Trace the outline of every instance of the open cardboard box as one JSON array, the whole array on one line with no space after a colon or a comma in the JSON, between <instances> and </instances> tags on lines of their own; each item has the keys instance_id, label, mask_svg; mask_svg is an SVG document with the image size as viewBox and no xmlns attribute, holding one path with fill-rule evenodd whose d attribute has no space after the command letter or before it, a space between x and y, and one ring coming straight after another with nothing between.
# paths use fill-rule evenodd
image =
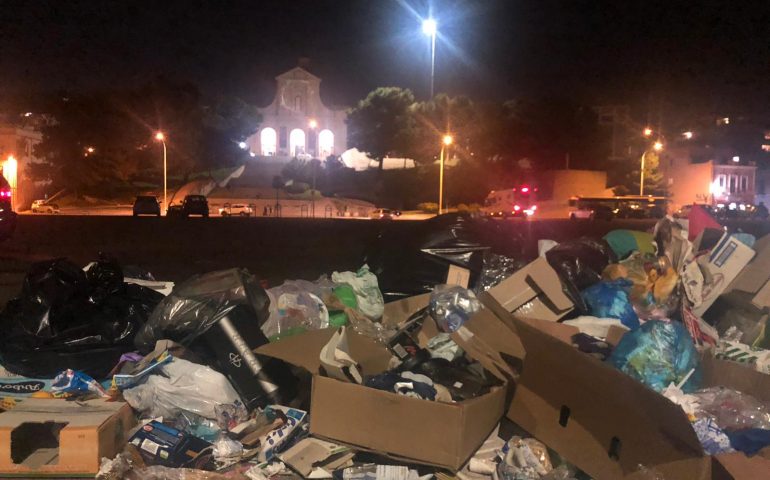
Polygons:
<instances>
[{"instance_id":1,"label":"open cardboard box","mask_svg":"<svg viewBox=\"0 0 770 480\"><path fill-rule=\"evenodd\" d=\"M505 413L507 385L497 365L489 363L488 356L478 360L492 373L500 376L504 384L492 388L489 393L468 401L451 404L421 400L334 379L319 374L319 353L336 329L325 329L294 336L259 348L256 352L283 360L306 369L313 374L310 414L310 428L312 435L413 462L433 465L453 470L459 469L483 442ZM351 356L358 361L365 376L387 371L391 355L385 347L372 339L349 331L348 340Z\"/></svg>"},{"instance_id":2,"label":"open cardboard box","mask_svg":"<svg viewBox=\"0 0 770 480\"><path fill-rule=\"evenodd\" d=\"M72 402L61 399L38 399L30 398L21 402L11 410L0 414L0 474L1 478L16 477L92 477L98 472L101 457L113 458L125 444L128 431L136 422L131 408L124 402L108 402L102 399L83 402Z\"/></svg>"},{"instance_id":3,"label":"open cardboard box","mask_svg":"<svg viewBox=\"0 0 770 480\"><path fill-rule=\"evenodd\" d=\"M667 479L749 479L770 478L770 455L766 452L751 458L739 453L712 457L705 454L689 421L680 407L656 392L603 362L580 352L569 343L569 339L577 330L565 325L508 316L507 324L513 324L527 353L514 397L507 414L509 418L597 480L633 478L640 465L656 468ZM770 378L740 365L707 357L703 358L704 386L721 385L731 387L766 401L770 400Z\"/></svg>"},{"instance_id":4,"label":"open cardboard box","mask_svg":"<svg viewBox=\"0 0 770 480\"><path fill-rule=\"evenodd\" d=\"M522 344L513 330L504 326L492 310L483 309L453 334L453 338L467 353L503 382L502 387L495 387L487 394L468 401L451 404L416 399L340 381L319 375L319 353L335 330L313 331L260 347L256 353L278 358L306 369L314 375L310 411L310 428L313 435L414 462L428 464L454 470L461 468L484 441L503 416L507 404L509 380L515 376L515 364L521 365L524 352ZM562 290L557 275L543 259L538 259L482 296L482 300L495 298L507 305L527 306L526 312L537 312L539 318L556 320L574 307ZM347 332L352 357L358 361L365 376L386 371L391 356L387 349L369 338ZM398 325L429 304L428 294L406 298L386 305L382 323L391 326ZM433 322L425 321L417 339L423 344L439 331Z\"/></svg>"}]
</instances>

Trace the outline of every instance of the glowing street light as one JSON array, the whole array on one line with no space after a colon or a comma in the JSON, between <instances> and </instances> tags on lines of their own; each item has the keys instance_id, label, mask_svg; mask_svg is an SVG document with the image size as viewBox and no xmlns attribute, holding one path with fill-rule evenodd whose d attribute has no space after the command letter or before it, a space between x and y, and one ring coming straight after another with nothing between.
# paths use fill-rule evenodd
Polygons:
<instances>
[{"instance_id":1,"label":"glowing street light","mask_svg":"<svg viewBox=\"0 0 770 480\"><path fill-rule=\"evenodd\" d=\"M437 24L436 20L432 18L429 18L422 21L422 29L423 33L431 38L431 70L430 93L430 98L433 98L434 94L434 85L435 63L435 49L437 30Z\"/></svg>"},{"instance_id":2,"label":"glowing street light","mask_svg":"<svg viewBox=\"0 0 770 480\"><path fill-rule=\"evenodd\" d=\"M663 143L659 141L656 141L653 145L653 149L656 151L662 151L663 147Z\"/></svg>"},{"instance_id":3,"label":"glowing street light","mask_svg":"<svg viewBox=\"0 0 770 480\"><path fill-rule=\"evenodd\" d=\"M691 131L686 131L682 133L682 135L685 139L689 140L693 138L693 132Z\"/></svg>"},{"instance_id":4,"label":"glowing street light","mask_svg":"<svg viewBox=\"0 0 770 480\"><path fill-rule=\"evenodd\" d=\"M95 149L95 148L90 146L86 148L87 153L94 153Z\"/></svg>"},{"instance_id":5,"label":"glowing street light","mask_svg":"<svg viewBox=\"0 0 770 480\"><path fill-rule=\"evenodd\" d=\"M643 136L648 137L649 137L653 134L653 130L649 127L645 127L643 131Z\"/></svg>"},{"instance_id":6,"label":"glowing street light","mask_svg":"<svg viewBox=\"0 0 770 480\"><path fill-rule=\"evenodd\" d=\"M453 136L447 134L442 137L442 143L440 153L440 167L439 190L439 194L438 213L440 216L443 212L443 187L444 167L445 149L450 146L453 142Z\"/></svg>"},{"instance_id":7,"label":"glowing street light","mask_svg":"<svg viewBox=\"0 0 770 480\"><path fill-rule=\"evenodd\" d=\"M317 122L315 119L310 119L308 123L309 128L314 129L318 127L318 123Z\"/></svg>"},{"instance_id":8,"label":"glowing street light","mask_svg":"<svg viewBox=\"0 0 770 480\"><path fill-rule=\"evenodd\" d=\"M247 149L248 146L246 142L242 141L241 140L238 144L239 148L243 149L243 150Z\"/></svg>"},{"instance_id":9,"label":"glowing street light","mask_svg":"<svg viewBox=\"0 0 770 480\"><path fill-rule=\"evenodd\" d=\"M163 132L159 131L155 135L155 139L161 142L163 147L163 160L164 182L164 207L166 208L166 212L168 215L167 190L167 150L165 140L165 136Z\"/></svg>"}]
</instances>

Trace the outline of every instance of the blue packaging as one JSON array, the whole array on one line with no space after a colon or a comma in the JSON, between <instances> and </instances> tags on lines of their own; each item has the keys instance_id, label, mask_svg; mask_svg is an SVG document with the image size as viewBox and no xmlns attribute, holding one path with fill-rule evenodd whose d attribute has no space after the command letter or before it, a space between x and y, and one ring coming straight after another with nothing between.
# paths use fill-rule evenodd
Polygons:
<instances>
[{"instance_id":1,"label":"blue packaging","mask_svg":"<svg viewBox=\"0 0 770 480\"><path fill-rule=\"evenodd\" d=\"M202 468L210 461L213 448L211 443L153 420L139 429L128 441L137 448L147 464L171 467L181 467Z\"/></svg>"}]
</instances>

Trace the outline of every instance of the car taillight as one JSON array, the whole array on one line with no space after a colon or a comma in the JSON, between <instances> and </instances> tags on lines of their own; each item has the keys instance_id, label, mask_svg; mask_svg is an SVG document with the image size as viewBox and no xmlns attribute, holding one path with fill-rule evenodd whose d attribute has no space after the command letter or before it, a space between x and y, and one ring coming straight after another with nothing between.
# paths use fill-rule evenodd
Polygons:
<instances>
[{"instance_id":1,"label":"car taillight","mask_svg":"<svg viewBox=\"0 0 770 480\"><path fill-rule=\"evenodd\" d=\"M537 209L537 206L536 205L532 205L531 207L531 211L532 209L533 211Z\"/></svg>"},{"instance_id":2,"label":"car taillight","mask_svg":"<svg viewBox=\"0 0 770 480\"><path fill-rule=\"evenodd\" d=\"M3 190L1 191L0 192L0 197L9 198L11 197L11 191L9 190Z\"/></svg>"},{"instance_id":3,"label":"car taillight","mask_svg":"<svg viewBox=\"0 0 770 480\"><path fill-rule=\"evenodd\" d=\"M521 210L521 207L519 205L515 205L514 208L515 211L517 211Z\"/></svg>"}]
</instances>

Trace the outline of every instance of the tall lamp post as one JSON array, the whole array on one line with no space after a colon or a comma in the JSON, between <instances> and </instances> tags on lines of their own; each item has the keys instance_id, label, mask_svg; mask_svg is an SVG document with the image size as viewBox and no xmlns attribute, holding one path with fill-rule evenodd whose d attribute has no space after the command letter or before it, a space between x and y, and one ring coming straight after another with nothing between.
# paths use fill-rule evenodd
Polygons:
<instances>
[{"instance_id":1,"label":"tall lamp post","mask_svg":"<svg viewBox=\"0 0 770 480\"><path fill-rule=\"evenodd\" d=\"M314 219L315 217L315 200L316 178L316 163L315 159L318 148L318 140L315 136L315 131L318 126L316 119L311 119L308 124L309 127L314 138L314 147L313 158L311 159L313 176L312 179L311 202L311 214Z\"/></svg>"},{"instance_id":2,"label":"tall lamp post","mask_svg":"<svg viewBox=\"0 0 770 480\"><path fill-rule=\"evenodd\" d=\"M442 140L442 144L440 154L439 196L438 213L440 216L443 212L443 187L444 167L445 149L452 144L453 140L452 136L447 134L443 136Z\"/></svg>"},{"instance_id":3,"label":"tall lamp post","mask_svg":"<svg viewBox=\"0 0 770 480\"><path fill-rule=\"evenodd\" d=\"M435 62L435 52L437 28L437 23L434 18L429 18L422 21L422 29L423 33L431 38L431 67L430 90L430 98L432 99L434 95L434 84Z\"/></svg>"},{"instance_id":4,"label":"tall lamp post","mask_svg":"<svg viewBox=\"0 0 770 480\"><path fill-rule=\"evenodd\" d=\"M167 150L165 142L165 136L163 132L159 131L155 135L155 139L161 142L163 147L163 161L164 183L164 206L166 209L167 214L168 214L167 191Z\"/></svg>"}]
</instances>

